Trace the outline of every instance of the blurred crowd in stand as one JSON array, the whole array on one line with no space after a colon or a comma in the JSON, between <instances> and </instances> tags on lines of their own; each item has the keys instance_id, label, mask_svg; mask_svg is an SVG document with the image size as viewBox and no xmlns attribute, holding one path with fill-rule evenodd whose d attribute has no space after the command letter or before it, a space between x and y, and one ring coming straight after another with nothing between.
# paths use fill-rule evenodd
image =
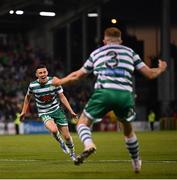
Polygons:
<instances>
[{"instance_id":1,"label":"blurred crowd in stand","mask_svg":"<svg viewBox=\"0 0 177 180\"><path fill-rule=\"evenodd\" d=\"M63 76L65 73L60 61L51 59L51 56L46 53L44 49L35 49L21 41L22 40L17 38L10 41L5 44L0 44L0 122L4 122L6 123L14 121L17 112L21 111L22 104L28 87L29 83L37 78L34 76L35 68L40 63L47 65L49 71L49 75L53 76L55 75L59 76ZM87 78L87 81L82 81L82 83L77 83L72 86L68 87L64 87L65 93L71 104L74 110L79 113L82 110L83 106L87 100L91 90L89 82ZM37 118L36 110L35 106L34 101L30 104L29 117L32 118Z\"/></svg>"}]
</instances>

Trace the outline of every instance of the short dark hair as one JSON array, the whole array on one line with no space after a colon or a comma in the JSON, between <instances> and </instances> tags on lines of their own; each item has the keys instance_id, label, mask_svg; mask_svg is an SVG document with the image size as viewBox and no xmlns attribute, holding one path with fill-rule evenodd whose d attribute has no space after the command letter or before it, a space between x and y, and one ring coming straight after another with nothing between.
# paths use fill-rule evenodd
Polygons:
<instances>
[{"instance_id":1,"label":"short dark hair","mask_svg":"<svg viewBox=\"0 0 177 180\"><path fill-rule=\"evenodd\" d=\"M38 65L35 69L36 69L36 71L41 68L47 68L46 65L42 64Z\"/></svg>"},{"instance_id":2,"label":"short dark hair","mask_svg":"<svg viewBox=\"0 0 177 180\"><path fill-rule=\"evenodd\" d=\"M121 38L121 32L118 28L114 27L110 27L106 29L105 28L104 35L110 37Z\"/></svg>"}]
</instances>

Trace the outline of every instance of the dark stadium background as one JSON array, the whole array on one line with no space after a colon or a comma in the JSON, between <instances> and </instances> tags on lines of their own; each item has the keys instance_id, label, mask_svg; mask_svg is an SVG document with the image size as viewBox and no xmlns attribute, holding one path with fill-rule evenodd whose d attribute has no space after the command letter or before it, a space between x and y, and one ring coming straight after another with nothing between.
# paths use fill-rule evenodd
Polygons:
<instances>
[{"instance_id":1,"label":"dark stadium background","mask_svg":"<svg viewBox=\"0 0 177 180\"><path fill-rule=\"evenodd\" d=\"M0 0L0 122L5 123L5 129L7 124L14 121L16 113L20 111L21 105L29 82L35 78L33 75L35 65L42 63L47 64L51 75L63 76L72 71L80 67L91 51L102 44L102 35L104 28L111 26L115 26L121 29L123 33L123 40L124 44L134 49L142 58L146 63L153 67L157 66L157 58L167 59L168 67L168 71L161 77L156 80L150 81L146 80L136 72L135 86L137 117L137 122L141 122L142 129L148 129L147 123L147 115L150 109L154 110L157 116L158 123L156 129L176 129L177 107L177 85L176 81L177 73L177 41L176 37L177 31L177 0L135 0L133 1L127 0L66 0L62 1L58 0ZM87 80L69 87L65 87L66 94L75 110L79 113L82 109L89 96L92 91L92 86L93 82L92 78L88 78ZM144 53L150 48L146 46L146 40L141 39L138 32L146 33L147 29L155 29L155 36L157 45L155 53L149 54ZM56 13L56 17L42 17L38 15L38 11L52 11ZM31 103L29 118L36 119L34 103ZM24 10L24 15L9 14L9 10L19 10ZM100 17L94 18L87 17L88 12L98 12ZM110 19L115 17L119 22L116 24L112 24ZM74 125L71 125L74 131ZM96 129L100 129L99 125Z\"/></svg>"}]
</instances>

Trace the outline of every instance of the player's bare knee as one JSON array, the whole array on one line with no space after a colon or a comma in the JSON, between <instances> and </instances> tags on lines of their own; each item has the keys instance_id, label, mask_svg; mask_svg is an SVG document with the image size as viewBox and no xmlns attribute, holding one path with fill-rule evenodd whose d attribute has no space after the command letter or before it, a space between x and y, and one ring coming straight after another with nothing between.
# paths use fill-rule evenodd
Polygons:
<instances>
[{"instance_id":1,"label":"player's bare knee","mask_svg":"<svg viewBox=\"0 0 177 180\"><path fill-rule=\"evenodd\" d=\"M63 138L67 141L69 141L71 138L72 137L68 134L63 134Z\"/></svg>"},{"instance_id":2,"label":"player's bare knee","mask_svg":"<svg viewBox=\"0 0 177 180\"><path fill-rule=\"evenodd\" d=\"M50 132L54 134L58 132L58 129L55 127L51 127L49 128Z\"/></svg>"}]
</instances>

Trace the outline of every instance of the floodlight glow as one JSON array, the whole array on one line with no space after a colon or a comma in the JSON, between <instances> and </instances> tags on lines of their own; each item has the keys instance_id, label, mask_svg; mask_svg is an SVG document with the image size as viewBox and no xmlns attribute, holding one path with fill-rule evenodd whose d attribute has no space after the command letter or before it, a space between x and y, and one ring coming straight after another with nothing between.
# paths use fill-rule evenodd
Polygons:
<instances>
[{"instance_id":1,"label":"floodlight glow","mask_svg":"<svg viewBox=\"0 0 177 180\"><path fill-rule=\"evenodd\" d=\"M21 10L17 10L16 13L17 15L21 15L25 12Z\"/></svg>"},{"instance_id":2,"label":"floodlight glow","mask_svg":"<svg viewBox=\"0 0 177 180\"><path fill-rule=\"evenodd\" d=\"M50 16L51 17L57 15L53 12L40 12L39 14L42 16Z\"/></svg>"},{"instance_id":3,"label":"floodlight glow","mask_svg":"<svg viewBox=\"0 0 177 180\"><path fill-rule=\"evenodd\" d=\"M117 20L115 19L111 19L111 22L114 24L118 23L117 22Z\"/></svg>"},{"instance_id":4,"label":"floodlight glow","mask_svg":"<svg viewBox=\"0 0 177 180\"><path fill-rule=\"evenodd\" d=\"M14 14L14 10L10 10L9 12L10 14Z\"/></svg>"},{"instance_id":5,"label":"floodlight glow","mask_svg":"<svg viewBox=\"0 0 177 180\"><path fill-rule=\"evenodd\" d=\"M88 13L88 17L98 17L98 13Z\"/></svg>"}]
</instances>

